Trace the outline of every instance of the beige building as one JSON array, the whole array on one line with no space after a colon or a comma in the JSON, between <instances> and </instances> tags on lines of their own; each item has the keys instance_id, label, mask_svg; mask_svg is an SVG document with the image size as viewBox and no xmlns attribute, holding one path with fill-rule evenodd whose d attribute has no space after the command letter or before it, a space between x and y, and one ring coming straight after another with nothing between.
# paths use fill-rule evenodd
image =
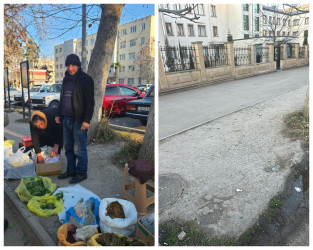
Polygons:
<instances>
[{"instance_id":1,"label":"beige building","mask_svg":"<svg viewBox=\"0 0 313 250\"><path fill-rule=\"evenodd\" d=\"M119 62L121 66L117 71L117 82L135 86L139 85L146 82L145 80L140 78L140 71L139 67L135 62L140 53L140 50L154 39L154 16L147 16L147 17L119 26L119 31L116 39L112 62ZM55 82L62 82L66 70L65 63L66 56L73 53L78 55L81 59L82 55L82 49L81 38L76 38L63 42L65 43L54 46L55 76ZM87 57L87 67L90 60L90 57L95 44L96 34L88 35L86 39ZM112 67L109 72L108 83L114 82L114 70Z\"/></svg>"}]
</instances>

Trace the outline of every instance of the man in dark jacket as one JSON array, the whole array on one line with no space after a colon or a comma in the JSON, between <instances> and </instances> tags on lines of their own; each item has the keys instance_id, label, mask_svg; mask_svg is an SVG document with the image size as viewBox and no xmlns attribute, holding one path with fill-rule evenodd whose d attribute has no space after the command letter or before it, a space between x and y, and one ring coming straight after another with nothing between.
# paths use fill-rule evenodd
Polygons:
<instances>
[{"instance_id":1,"label":"man in dark jacket","mask_svg":"<svg viewBox=\"0 0 313 250\"><path fill-rule=\"evenodd\" d=\"M58 112L58 116L55 118L57 123L63 123L63 132L65 153L67 160L67 168L66 172L58 176L59 179L64 179L69 177L73 177L70 181L70 183L77 183L87 178L88 161L87 148L87 132L94 109L94 83L92 78L81 70L81 63L78 56L74 54L71 54L67 56L65 63L67 70L64 77L60 97L60 102Z\"/></svg>"},{"instance_id":2,"label":"man in dark jacket","mask_svg":"<svg viewBox=\"0 0 313 250\"><path fill-rule=\"evenodd\" d=\"M57 114L57 109L53 108L47 108L40 111L34 111L31 116L30 123L30 129L32 140L33 145L35 152L37 155L37 163L44 163L44 159L41 150L41 146L49 146L53 147L52 152L52 156L57 156L55 155L60 154L63 143L63 133L61 124L56 123L55 118Z\"/></svg>"}]
</instances>

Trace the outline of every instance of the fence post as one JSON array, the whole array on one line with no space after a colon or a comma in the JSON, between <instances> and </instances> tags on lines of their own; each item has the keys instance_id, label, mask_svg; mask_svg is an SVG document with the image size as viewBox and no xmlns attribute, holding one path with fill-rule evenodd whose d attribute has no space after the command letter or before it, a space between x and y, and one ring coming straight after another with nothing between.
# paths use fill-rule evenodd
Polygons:
<instances>
[{"instance_id":1,"label":"fence post","mask_svg":"<svg viewBox=\"0 0 313 250\"><path fill-rule=\"evenodd\" d=\"M293 45L296 45L294 46L295 52L295 59L298 60L299 58L299 43Z\"/></svg>"},{"instance_id":2,"label":"fence post","mask_svg":"<svg viewBox=\"0 0 313 250\"><path fill-rule=\"evenodd\" d=\"M228 41L230 42L226 42L225 44L227 48L227 55L228 65L230 66L231 70L231 75L234 77L236 77L235 63L234 58L234 42L232 41Z\"/></svg>"},{"instance_id":3,"label":"fence post","mask_svg":"<svg viewBox=\"0 0 313 250\"><path fill-rule=\"evenodd\" d=\"M276 69L276 64L274 60L274 45L273 43L269 43L267 44L268 48L268 62L270 63L271 67L271 71L275 71Z\"/></svg>"},{"instance_id":4,"label":"fence post","mask_svg":"<svg viewBox=\"0 0 313 250\"><path fill-rule=\"evenodd\" d=\"M169 86L165 72L164 67L160 50L160 46L158 52L158 62L159 80L158 78L159 84L159 91L166 90Z\"/></svg>"},{"instance_id":5,"label":"fence post","mask_svg":"<svg viewBox=\"0 0 313 250\"><path fill-rule=\"evenodd\" d=\"M255 61L254 49L254 45L249 45L248 47L250 51L250 63L253 67L253 75L256 75L257 73L257 65Z\"/></svg>"},{"instance_id":6,"label":"fence post","mask_svg":"<svg viewBox=\"0 0 313 250\"><path fill-rule=\"evenodd\" d=\"M308 45L306 44L302 47L304 47L304 57L307 63L309 63L309 58L308 49Z\"/></svg>"},{"instance_id":7,"label":"fence post","mask_svg":"<svg viewBox=\"0 0 313 250\"><path fill-rule=\"evenodd\" d=\"M196 68L200 70L201 82L207 82L208 80L206 75L206 71L204 61L203 50L202 41L195 41L197 42L192 42L192 46L196 47L195 48L196 64Z\"/></svg>"},{"instance_id":8,"label":"fence post","mask_svg":"<svg viewBox=\"0 0 313 250\"><path fill-rule=\"evenodd\" d=\"M287 46L288 45L284 44L279 45L282 47L280 47L281 49L281 55L280 56L281 60L286 60L287 56Z\"/></svg>"}]
</instances>

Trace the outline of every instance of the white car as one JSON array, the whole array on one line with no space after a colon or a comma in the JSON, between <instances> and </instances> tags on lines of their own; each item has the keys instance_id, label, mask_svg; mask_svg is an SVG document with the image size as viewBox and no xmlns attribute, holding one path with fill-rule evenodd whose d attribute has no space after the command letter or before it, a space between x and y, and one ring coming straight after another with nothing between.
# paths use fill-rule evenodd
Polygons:
<instances>
[{"instance_id":1,"label":"white car","mask_svg":"<svg viewBox=\"0 0 313 250\"><path fill-rule=\"evenodd\" d=\"M151 84L143 84L139 86L138 85L137 89L143 92L145 92L153 85Z\"/></svg>"},{"instance_id":2,"label":"white car","mask_svg":"<svg viewBox=\"0 0 313 250\"><path fill-rule=\"evenodd\" d=\"M57 108L59 104L60 100L60 94L62 87L62 83L56 83L51 85L47 92L40 93L36 94L35 95L30 97L32 107L35 108L41 108L52 107Z\"/></svg>"},{"instance_id":3,"label":"white car","mask_svg":"<svg viewBox=\"0 0 313 250\"><path fill-rule=\"evenodd\" d=\"M20 90L16 88L11 87L9 88L10 92L10 103L12 103L13 102L14 104L14 96L20 94L21 94L21 90ZM5 88L6 99L6 103L8 103L8 90L9 89Z\"/></svg>"},{"instance_id":4,"label":"white car","mask_svg":"<svg viewBox=\"0 0 313 250\"><path fill-rule=\"evenodd\" d=\"M33 85L30 89L30 95L33 96L36 94L43 92L47 92L48 90L51 86L51 84L35 84L37 85ZM20 91L20 93L15 95L14 97L15 105L18 106L22 106L22 94ZM24 94L24 100L25 106L28 99L28 90L27 88L23 88Z\"/></svg>"}]
</instances>

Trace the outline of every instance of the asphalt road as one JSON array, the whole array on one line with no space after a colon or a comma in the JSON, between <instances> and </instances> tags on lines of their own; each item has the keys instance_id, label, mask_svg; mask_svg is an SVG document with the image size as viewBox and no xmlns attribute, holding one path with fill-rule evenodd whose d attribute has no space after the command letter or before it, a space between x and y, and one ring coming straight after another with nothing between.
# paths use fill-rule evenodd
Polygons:
<instances>
[{"instance_id":1,"label":"asphalt road","mask_svg":"<svg viewBox=\"0 0 313 250\"><path fill-rule=\"evenodd\" d=\"M227 114L255 104L306 85L309 83L309 66L299 68L276 72L248 78L216 84L191 90L165 95L159 97L159 139L161 140L194 127L200 125L209 121Z\"/></svg>"}]
</instances>

